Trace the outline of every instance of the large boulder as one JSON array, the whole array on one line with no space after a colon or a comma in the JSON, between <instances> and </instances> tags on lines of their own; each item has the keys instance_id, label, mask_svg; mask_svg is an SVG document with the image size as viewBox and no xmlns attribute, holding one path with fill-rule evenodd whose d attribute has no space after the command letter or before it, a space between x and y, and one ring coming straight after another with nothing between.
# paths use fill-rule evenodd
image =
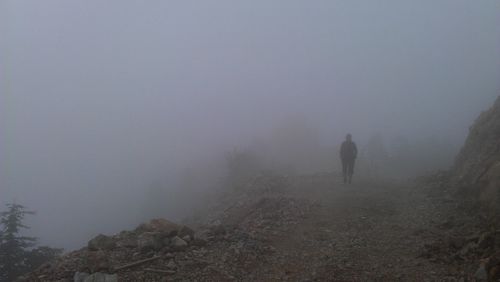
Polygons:
<instances>
[{"instance_id":1,"label":"large boulder","mask_svg":"<svg viewBox=\"0 0 500 282\"><path fill-rule=\"evenodd\" d=\"M183 226L169 221L165 219L152 219L150 222L141 224L140 226L136 228L136 232L142 233L145 232L158 232L166 234L168 236L173 236L177 235L179 231L183 228Z\"/></svg>"},{"instance_id":2,"label":"large boulder","mask_svg":"<svg viewBox=\"0 0 500 282\"><path fill-rule=\"evenodd\" d=\"M121 231L117 237L116 246L119 248L137 248L138 246L138 237L136 233L135 232L127 231Z\"/></svg>"},{"instance_id":3,"label":"large boulder","mask_svg":"<svg viewBox=\"0 0 500 282\"><path fill-rule=\"evenodd\" d=\"M73 277L73 282L84 282L87 277L91 275L90 274L85 272L76 272Z\"/></svg>"},{"instance_id":4,"label":"large boulder","mask_svg":"<svg viewBox=\"0 0 500 282\"><path fill-rule=\"evenodd\" d=\"M177 235L182 238L183 238L187 236L194 238L195 232L190 228L186 226L182 226Z\"/></svg>"},{"instance_id":5,"label":"large boulder","mask_svg":"<svg viewBox=\"0 0 500 282\"><path fill-rule=\"evenodd\" d=\"M90 273L99 272L106 272L111 271L112 266L108 256L104 251L100 250L96 251L92 251L86 252L85 258L84 261L84 269L90 272Z\"/></svg>"},{"instance_id":6,"label":"large boulder","mask_svg":"<svg viewBox=\"0 0 500 282\"><path fill-rule=\"evenodd\" d=\"M171 239L171 246L174 251L179 251L183 250L188 247L188 243L184 240L181 238L177 236L176 236Z\"/></svg>"},{"instance_id":7,"label":"large boulder","mask_svg":"<svg viewBox=\"0 0 500 282\"><path fill-rule=\"evenodd\" d=\"M163 242L165 237L162 233L156 232L144 232L138 236L137 243L140 250L140 251L145 252L152 250L159 250L164 246Z\"/></svg>"},{"instance_id":8,"label":"large boulder","mask_svg":"<svg viewBox=\"0 0 500 282\"><path fill-rule=\"evenodd\" d=\"M102 273L98 272L88 276L88 277L85 278L84 282L118 282L118 276L115 274L110 274Z\"/></svg>"},{"instance_id":9,"label":"large boulder","mask_svg":"<svg viewBox=\"0 0 500 282\"><path fill-rule=\"evenodd\" d=\"M92 251L101 250L111 250L115 248L116 247L116 243L114 239L108 236L101 234L99 234L88 242L88 249Z\"/></svg>"}]
</instances>

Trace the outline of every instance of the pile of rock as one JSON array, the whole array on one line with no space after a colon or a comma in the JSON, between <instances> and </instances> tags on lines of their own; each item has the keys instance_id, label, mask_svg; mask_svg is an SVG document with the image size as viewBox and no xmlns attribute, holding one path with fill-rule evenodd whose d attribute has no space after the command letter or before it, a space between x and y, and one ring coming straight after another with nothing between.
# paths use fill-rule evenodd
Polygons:
<instances>
[{"instance_id":1,"label":"pile of rock","mask_svg":"<svg viewBox=\"0 0 500 282\"><path fill-rule=\"evenodd\" d=\"M127 281L127 273L139 270L166 274L175 274L175 264L172 260L175 252L181 252L201 246L207 243L202 239L195 237L195 232L186 226L173 223L164 219L153 219L149 223L143 224L132 231L123 231L113 236L99 235L89 241L87 247L78 250L65 255L54 262L45 264L41 267L27 276L20 279L20 281L72 281L79 282L102 281L117 281L118 277L123 281ZM165 268L146 269L140 268L162 260Z\"/></svg>"},{"instance_id":2,"label":"pile of rock","mask_svg":"<svg viewBox=\"0 0 500 282\"><path fill-rule=\"evenodd\" d=\"M259 174L248 186L246 190L233 191L210 212L206 212L197 222L193 221L188 225L197 227L195 233L191 228L162 219L155 219L138 227L131 231L123 231L115 235L109 236L101 234L90 240L85 248L67 254L52 263L48 263L25 277L20 281L73 281L78 282L105 281L230 281L247 279L251 281L253 277L266 277L263 272L274 273L273 268L276 264L276 251L271 242L286 237L308 212L312 205L306 200L285 196L280 192L289 185L286 177L273 174ZM265 280L278 280L271 277Z\"/></svg>"}]
</instances>

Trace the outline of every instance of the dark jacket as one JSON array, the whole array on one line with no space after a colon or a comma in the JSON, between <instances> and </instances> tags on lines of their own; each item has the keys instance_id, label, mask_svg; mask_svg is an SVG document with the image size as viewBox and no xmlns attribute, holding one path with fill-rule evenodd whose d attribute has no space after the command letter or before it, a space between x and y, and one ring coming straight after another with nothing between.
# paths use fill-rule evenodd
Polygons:
<instances>
[{"instance_id":1,"label":"dark jacket","mask_svg":"<svg viewBox=\"0 0 500 282\"><path fill-rule=\"evenodd\" d=\"M343 142L341 146L340 155L341 159L347 160L352 159L356 159L357 155L357 147L355 143L351 141L347 141L347 140Z\"/></svg>"}]
</instances>

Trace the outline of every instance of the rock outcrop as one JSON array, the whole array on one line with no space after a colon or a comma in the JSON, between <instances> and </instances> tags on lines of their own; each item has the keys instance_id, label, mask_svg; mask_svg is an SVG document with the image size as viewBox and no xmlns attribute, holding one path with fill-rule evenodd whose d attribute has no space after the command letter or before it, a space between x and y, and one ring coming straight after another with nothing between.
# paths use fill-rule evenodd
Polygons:
<instances>
[{"instance_id":1,"label":"rock outcrop","mask_svg":"<svg viewBox=\"0 0 500 282\"><path fill-rule=\"evenodd\" d=\"M451 170L440 172L428 177L424 181L434 194L439 194L447 201L457 200L458 209L454 210L453 218L459 218L460 222L453 223L449 226L441 226L447 228L447 234L433 244L426 246L424 256L430 255L431 259L437 259L466 261L474 261L480 264L474 275L474 281L497 281L500 277L500 159L500 96L490 109L480 114L472 126L464 145L459 153ZM453 200L449 197L453 194L457 197ZM432 256L440 253L437 258Z\"/></svg>"},{"instance_id":2,"label":"rock outcrop","mask_svg":"<svg viewBox=\"0 0 500 282\"><path fill-rule=\"evenodd\" d=\"M457 157L453 168L451 172L451 183L461 192L471 196L476 197L481 201L482 205L491 215L500 214L499 204L500 196L500 96L491 108L487 111L481 114L470 129L470 132L463 147Z\"/></svg>"}]
</instances>

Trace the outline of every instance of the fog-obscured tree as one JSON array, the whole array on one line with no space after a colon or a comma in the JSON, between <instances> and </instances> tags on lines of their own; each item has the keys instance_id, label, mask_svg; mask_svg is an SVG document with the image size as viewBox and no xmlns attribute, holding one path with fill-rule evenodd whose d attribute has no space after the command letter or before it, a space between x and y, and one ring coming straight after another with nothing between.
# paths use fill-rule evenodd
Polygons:
<instances>
[{"instance_id":1,"label":"fog-obscured tree","mask_svg":"<svg viewBox=\"0 0 500 282\"><path fill-rule=\"evenodd\" d=\"M47 246L40 246L31 250L26 253L26 263L28 270L33 270L37 268L42 265L42 264L51 260L59 256L63 253L63 249L49 247Z\"/></svg>"},{"instance_id":2,"label":"fog-obscured tree","mask_svg":"<svg viewBox=\"0 0 500 282\"><path fill-rule=\"evenodd\" d=\"M26 272L28 268L26 261L27 248L33 247L37 238L31 237L21 236L20 232L22 228L29 228L23 224L24 217L29 214L34 214L34 212L26 210L24 206L15 203L7 205L8 209L7 211L0 213L2 229L0 236L0 281L13 281L18 276Z\"/></svg>"},{"instance_id":3,"label":"fog-obscured tree","mask_svg":"<svg viewBox=\"0 0 500 282\"><path fill-rule=\"evenodd\" d=\"M0 222L1 226L0 237L0 281L14 281L15 278L38 267L43 263L54 258L62 253L62 249L55 249L48 247L40 247L33 249L36 244L36 237L21 236L21 230L30 228L23 224L24 217L35 213L28 210L22 205L13 203L7 205L7 211L0 213Z\"/></svg>"}]
</instances>

